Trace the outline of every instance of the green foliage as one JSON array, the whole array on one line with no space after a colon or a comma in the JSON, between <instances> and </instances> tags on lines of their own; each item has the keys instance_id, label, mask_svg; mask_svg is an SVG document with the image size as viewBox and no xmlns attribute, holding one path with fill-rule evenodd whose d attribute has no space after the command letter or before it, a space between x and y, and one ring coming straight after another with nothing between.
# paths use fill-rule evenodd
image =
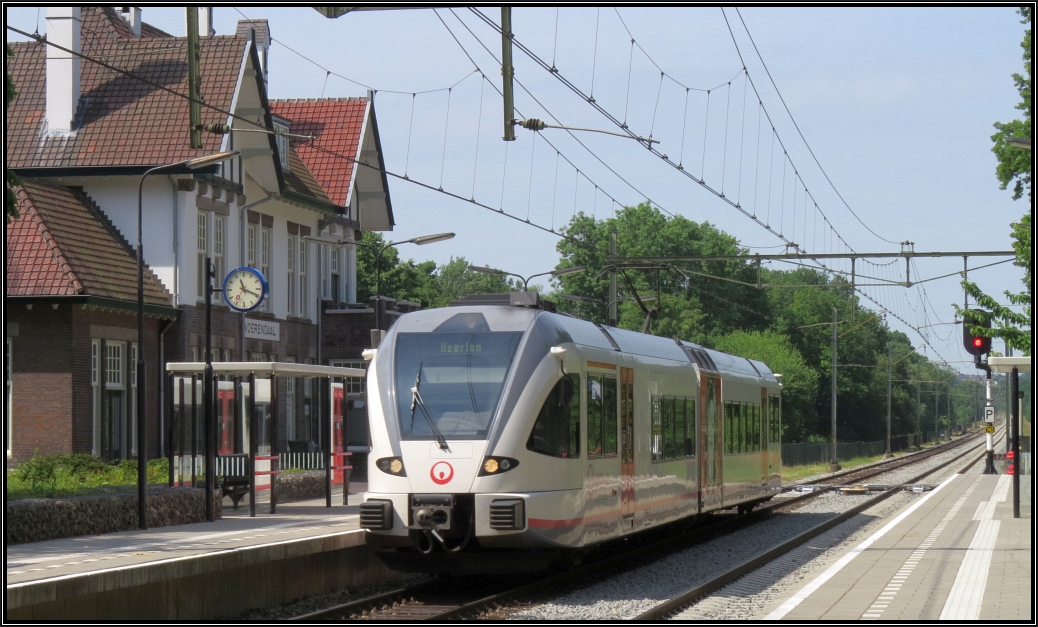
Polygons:
<instances>
[{"instance_id":1,"label":"green foliage","mask_svg":"<svg viewBox=\"0 0 1038 627\"><path fill-rule=\"evenodd\" d=\"M801 355L786 336L771 330L760 332L736 331L719 339L714 348L734 354L762 361L774 372L782 375L782 420L784 441L801 441L809 435L808 430L814 427L814 403L817 395L818 373L808 366Z\"/></svg>"},{"instance_id":2,"label":"green foliage","mask_svg":"<svg viewBox=\"0 0 1038 627\"><path fill-rule=\"evenodd\" d=\"M18 218L19 214L17 207L17 199L11 187L21 184L19 179L12 171L5 169L5 214L8 222ZM5 63L5 114L11 103L18 93L9 74L7 72ZM7 57L14 57L13 52L9 46L5 46Z\"/></svg>"},{"instance_id":3,"label":"green foliage","mask_svg":"<svg viewBox=\"0 0 1038 627\"><path fill-rule=\"evenodd\" d=\"M34 454L30 460L23 462L8 478L6 490L8 499L21 498L69 496L93 492L99 488L137 485L137 460L125 460L109 463L87 454L64 454L44 455ZM168 458L148 460L148 483L164 483L168 477Z\"/></svg>"},{"instance_id":4,"label":"green foliage","mask_svg":"<svg viewBox=\"0 0 1038 627\"><path fill-rule=\"evenodd\" d=\"M1012 348L1026 355L1031 355L1033 331L1032 327L1033 277L1032 180L1033 154L1031 150L1010 145L1007 138L1031 138L1033 111L1032 88L1032 31L1030 27L1033 13L1033 6L1022 6L1019 11L1023 23L1028 25L1021 45L1026 75L1014 73L1013 78L1021 98L1016 108L1023 111L1023 118L1004 123L995 122L996 133L991 137L994 143L992 149L998 160L996 173L1001 189L1006 189L1013 182L1013 199L1019 199L1027 192L1028 210L1019 221L1011 224L1011 236L1016 254L1016 265L1024 269L1024 291L1017 293L1005 292L1005 296L1011 304L1024 306L1022 312L1013 311L985 293L976 283L964 280L962 284L964 289L978 304L989 312L989 316L975 310L964 310L955 305L956 311L970 327L971 332L1002 339ZM975 325L983 321L986 316L993 322L992 329L987 330Z\"/></svg>"}]
</instances>

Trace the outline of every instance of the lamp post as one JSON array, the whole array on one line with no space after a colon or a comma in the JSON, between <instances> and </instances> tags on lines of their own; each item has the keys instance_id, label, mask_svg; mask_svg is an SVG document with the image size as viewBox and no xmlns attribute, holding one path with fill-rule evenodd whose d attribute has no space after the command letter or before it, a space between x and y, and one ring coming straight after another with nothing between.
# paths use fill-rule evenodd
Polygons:
<instances>
[{"instance_id":1,"label":"lamp post","mask_svg":"<svg viewBox=\"0 0 1038 627\"><path fill-rule=\"evenodd\" d=\"M599 304L604 306L608 317L608 313L613 305L624 302L633 302L637 299L631 298L624 298L612 300L607 302L576 295L564 294L558 294L559 298L576 302L587 302ZM655 301L657 297L654 295L639 297L642 303Z\"/></svg>"},{"instance_id":2,"label":"lamp post","mask_svg":"<svg viewBox=\"0 0 1038 627\"><path fill-rule=\"evenodd\" d=\"M138 282L137 299L137 360L135 366L137 389L137 404L138 494L139 529L147 529L147 465L145 403L144 368L144 334L143 330L144 308L142 224L143 204L143 182L148 175L159 171L181 167L192 170L215 164L238 154L238 150L184 160L176 163L157 166L146 170L141 176L139 183L137 245L136 249Z\"/></svg>"},{"instance_id":3,"label":"lamp post","mask_svg":"<svg viewBox=\"0 0 1038 627\"><path fill-rule=\"evenodd\" d=\"M335 238L305 236L303 239L317 243L344 246L349 245L362 246L376 252L376 330L381 331L381 293L380 262L382 254L389 248L403 244L412 243L418 245L424 245L452 239L457 235L452 232L420 236L397 242L390 242L380 247L362 242L342 240Z\"/></svg>"},{"instance_id":4,"label":"lamp post","mask_svg":"<svg viewBox=\"0 0 1038 627\"><path fill-rule=\"evenodd\" d=\"M528 283L533 278L550 275L554 277L559 277L584 271L587 268L583 266L577 266L549 271L535 274L526 277L516 274L492 268L479 266L469 265L467 270L489 275L505 275L515 277L523 281L524 286L523 291L528 291Z\"/></svg>"}]
</instances>

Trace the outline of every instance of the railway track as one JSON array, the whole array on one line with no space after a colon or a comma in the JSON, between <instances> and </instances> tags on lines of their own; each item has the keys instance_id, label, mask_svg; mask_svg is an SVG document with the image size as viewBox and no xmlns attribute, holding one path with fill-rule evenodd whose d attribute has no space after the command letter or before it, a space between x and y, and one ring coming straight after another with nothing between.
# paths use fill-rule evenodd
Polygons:
<instances>
[{"instance_id":1,"label":"railway track","mask_svg":"<svg viewBox=\"0 0 1038 627\"><path fill-rule=\"evenodd\" d=\"M637 616L634 620L645 621L665 620L702 598L755 571L859 513L868 509L889 498L898 492L901 485L884 490L874 497L820 524L750 560L743 563ZM952 459L915 477L902 485L913 484L941 469L966 459L966 463L958 472L963 473L984 458L985 452L977 452L971 449ZM963 438L963 443L973 438Z\"/></svg>"},{"instance_id":2,"label":"railway track","mask_svg":"<svg viewBox=\"0 0 1038 627\"><path fill-rule=\"evenodd\" d=\"M535 577L516 586L514 577L507 582L472 578L440 578L415 586L396 589L374 596L295 616L291 620L312 621L359 619L394 621L417 620L444 621L477 618L492 619L505 618L537 601L556 596L652 561L664 555L702 543L751 525L772 513L794 509L809 500L842 486L859 484L867 479L913 464L972 442L977 436L968 436L943 445L860 468L838 472L824 477L825 484L797 496L769 502L746 514L714 513L691 524L666 526L638 537L609 543L591 551L580 566L546 577ZM796 547L865 509L895 494L899 486L887 489L869 501L833 518L702 586L670 600L638 618L653 621L672 613L749 572ZM907 482L911 484L962 458L960 456Z\"/></svg>"}]
</instances>

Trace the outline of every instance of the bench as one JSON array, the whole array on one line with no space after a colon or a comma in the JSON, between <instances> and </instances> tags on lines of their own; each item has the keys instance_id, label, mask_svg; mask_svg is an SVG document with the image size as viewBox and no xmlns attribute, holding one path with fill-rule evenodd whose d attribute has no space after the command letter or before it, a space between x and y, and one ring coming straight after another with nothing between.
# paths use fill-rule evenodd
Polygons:
<instances>
[{"instance_id":1,"label":"bench","mask_svg":"<svg viewBox=\"0 0 1038 627\"><path fill-rule=\"evenodd\" d=\"M250 483L247 476L224 476L220 487L223 497L230 496L233 503L234 509L238 509L239 503L242 498L250 492Z\"/></svg>"}]
</instances>

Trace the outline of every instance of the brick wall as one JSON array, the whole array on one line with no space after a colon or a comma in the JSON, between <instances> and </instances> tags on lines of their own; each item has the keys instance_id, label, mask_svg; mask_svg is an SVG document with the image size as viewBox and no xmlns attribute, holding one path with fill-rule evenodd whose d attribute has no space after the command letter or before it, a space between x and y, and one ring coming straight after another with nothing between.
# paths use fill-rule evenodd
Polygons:
<instances>
[{"instance_id":1,"label":"brick wall","mask_svg":"<svg viewBox=\"0 0 1038 627\"><path fill-rule=\"evenodd\" d=\"M136 340L136 314L120 311L104 310L78 305L59 304L57 309L46 303L35 304L30 311L22 304L6 307L6 323L17 323L18 333L13 339L12 429L13 460L27 460L36 451L42 454L59 453L90 453L93 445L93 392L90 378L92 329L104 329L97 337L132 341ZM149 455L153 457L158 454L158 367L157 335L160 322L153 318L145 318L145 391L147 404Z\"/></svg>"}]
</instances>

